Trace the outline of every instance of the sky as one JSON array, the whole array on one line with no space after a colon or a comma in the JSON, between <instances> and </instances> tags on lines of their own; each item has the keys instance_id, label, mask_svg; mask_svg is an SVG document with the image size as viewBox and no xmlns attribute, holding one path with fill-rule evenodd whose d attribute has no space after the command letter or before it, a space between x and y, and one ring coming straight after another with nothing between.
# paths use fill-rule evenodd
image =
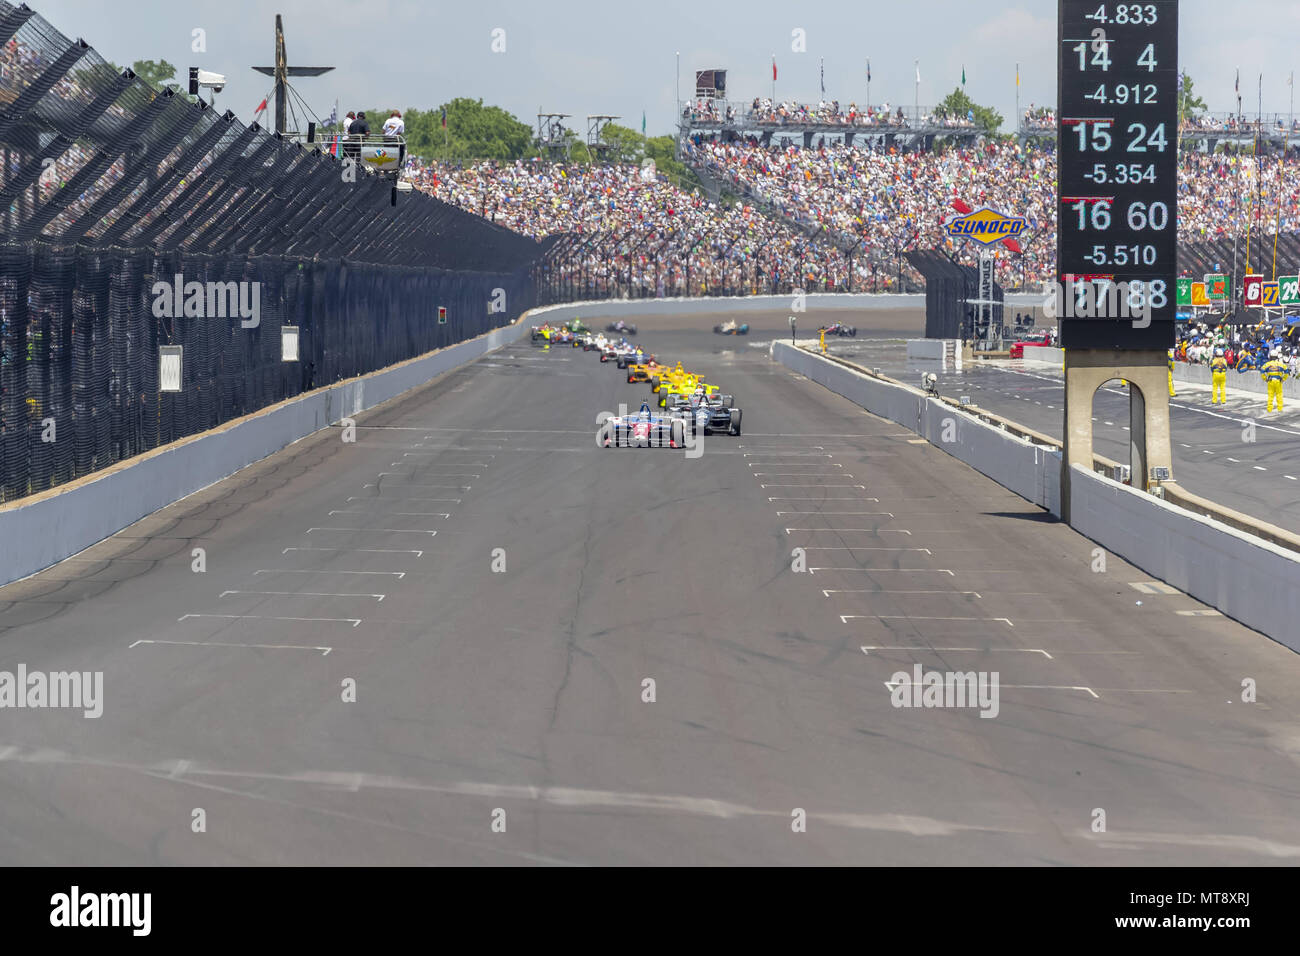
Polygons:
<instances>
[{"instance_id":1,"label":"sky","mask_svg":"<svg viewBox=\"0 0 1300 956\"><path fill-rule=\"evenodd\" d=\"M918 59L920 105L931 106L958 86L965 66L968 96L1003 113L1010 129L1017 101L1016 64L1020 64L1019 106L1053 104L1056 90L1056 0L968 3L961 0L823 0L814 6L785 0L654 0L477 0L471 4L419 0L165 0L28 0L29 5L66 35L83 38L109 60L126 65L138 59L168 60L184 84L189 65L225 74L229 82L215 103L248 121L272 83L250 67L273 64L275 13L283 13L289 65L336 66L335 72L291 84L322 118L338 100L341 112L380 106L428 109L462 95L505 108L532 126L539 111L573 114L567 125L583 135L587 114L619 114L621 124L640 130L643 111L649 135L672 133L677 82L689 97L695 69L727 69L730 98L745 101L772 93L771 57L778 63L777 98L816 102L824 63L826 98L867 103L866 66L871 62L871 103L913 104ZM1245 110L1254 112L1262 73L1264 112L1289 112L1292 90L1287 79L1300 65L1300 2L1291 0L1183 0L1180 6L1180 58L1210 110L1235 112L1234 78L1239 67ZM795 30L804 31L806 51L792 51ZM201 29L206 51L194 53L195 31Z\"/></svg>"}]
</instances>

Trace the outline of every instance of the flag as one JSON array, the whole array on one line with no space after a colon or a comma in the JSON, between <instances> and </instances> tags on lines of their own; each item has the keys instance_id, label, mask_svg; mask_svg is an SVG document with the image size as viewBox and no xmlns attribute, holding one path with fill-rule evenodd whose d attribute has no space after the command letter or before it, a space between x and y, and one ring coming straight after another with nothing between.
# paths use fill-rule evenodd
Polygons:
<instances>
[{"instance_id":1,"label":"flag","mask_svg":"<svg viewBox=\"0 0 1300 956\"><path fill-rule=\"evenodd\" d=\"M447 125L447 113L446 108L444 105L441 110L441 124L442 128L446 129Z\"/></svg>"},{"instance_id":2,"label":"flag","mask_svg":"<svg viewBox=\"0 0 1300 956\"><path fill-rule=\"evenodd\" d=\"M961 82L964 88L967 82L966 73L963 63L962 69L962 73Z\"/></svg>"},{"instance_id":3,"label":"flag","mask_svg":"<svg viewBox=\"0 0 1300 956\"><path fill-rule=\"evenodd\" d=\"M919 60L916 63L916 82L918 86L921 81L919 70Z\"/></svg>"},{"instance_id":4,"label":"flag","mask_svg":"<svg viewBox=\"0 0 1300 956\"><path fill-rule=\"evenodd\" d=\"M642 133L644 137L646 133L646 115L643 109L642 126Z\"/></svg>"},{"instance_id":5,"label":"flag","mask_svg":"<svg viewBox=\"0 0 1300 956\"><path fill-rule=\"evenodd\" d=\"M825 94L824 73L824 58L822 58L820 68L820 80L821 94L824 99Z\"/></svg>"},{"instance_id":6,"label":"flag","mask_svg":"<svg viewBox=\"0 0 1300 956\"><path fill-rule=\"evenodd\" d=\"M1240 72L1239 67L1236 72L1235 91L1238 96L1240 95Z\"/></svg>"},{"instance_id":7,"label":"flag","mask_svg":"<svg viewBox=\"0 0 1300 956\"><path fill-rule=\"evenodd\" d=\"M330 113L327 118L323 122L322 126L331 126L337 123L337 102L332 108Z\"/></svg>"},{"instance_id":8,"label":"flag","mask_svg":"<svg viewBox=\"0 0 1300 956\"><path fill-rule=\"evenodd\" d=\"M255 110L253 117L254 122L256 122L260 114L267 109L267 99L265 96Z\"/></svg>"},{"instance_id":9,"label":"flag","mask_svg":"<svg viewBox=\"0 0 1300 956\"><path fill-rule=\"evenodd\" d=\"M1021 86L1020 77L1019 65L1017 62L1016 67L1016 86L1019 87Z\"/></svg>"},{"instance_id":10,"label":"flag","mask_svg":"<svg viewBox=\"0 0 1300 956\"><path fill-rule=\"evenodd\" d=\"M772 67L772 77L774 83L777 79L777 65L774 57L773 56Z\"/></svg>"},{"instance_id":11,"label":"flag","mask_svg":"<svg viewBox=\"0 0 1300 956\"><path fill-rule=\"evenodd\" d=\"M867 82L870 83L872 78L870 61L868 57L867 64Z\"/></svg>"}]
</instances>

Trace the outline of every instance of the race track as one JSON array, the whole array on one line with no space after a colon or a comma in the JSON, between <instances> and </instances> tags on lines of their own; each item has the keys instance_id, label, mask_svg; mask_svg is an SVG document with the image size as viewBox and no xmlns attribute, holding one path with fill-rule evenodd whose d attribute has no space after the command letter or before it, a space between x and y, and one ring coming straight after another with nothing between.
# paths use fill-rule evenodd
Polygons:
<instances>
[{"instance_id":1,"label":"race track","mask_svg":"<svg viewBox=\"0 0 1300 956\"><path fill-rule=\"evenodd\" d=\"M704 370L744 407L744 435L708 438L698 459L673 450L596 448L596 415L649 394L581 350L509 347L360 418L354 444L331 428L149 518L69 561L0 591L0 669L103 670L106 702L99 720L66 711L0 710L0 864L1295 864L1300 861L1300 658L1282 646L1162 587L1112 555L1099 573L1092 543L944 453L769 361L763 347L785 318L765 316L748 339L714 337L701 319L644 320L640 338L654 352ZM916 663L943 671L997 671L1001 684L1000 710L894 708L885 681ZM1245 679L1258 681L1258 703L1241 702ZM793 548L804 548L809 572L791 571ZM193 572L193 549L204 548L206 572ZM205 811L206 832L192 832L195 808ZM796 810L806 812L806 832L791 831Z\"/></svg>"}]
</instances>

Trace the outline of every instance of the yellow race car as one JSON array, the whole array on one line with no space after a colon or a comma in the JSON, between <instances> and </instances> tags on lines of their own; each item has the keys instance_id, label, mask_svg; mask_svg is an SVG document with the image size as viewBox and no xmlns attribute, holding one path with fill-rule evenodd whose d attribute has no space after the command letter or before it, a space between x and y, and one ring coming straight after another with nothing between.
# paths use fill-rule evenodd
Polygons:
<instances>
[{"instance_id":1,"label":"yellow race car","mask_svg":"<svg viewBox=\"0 0 1300 956\"><path fill-rule=\"evenodd\" d=\"M652 392L657 394L664 385L682 381L690 377L691 373L686 372L679 360L675 367L663 366L658 373L650 378Z\"/></svg>"},{"instance_id":2,"label":"yellow race car","mask_svg":"<svg viewBox=\"0 0 1300 956\"><path fill-rule=\"evenodd\" d=\"M650 382L659 375L663 368L652 356L643 364L630 363L627 367L627 383Z\"/></svg>"},{"instance_id":3,"label":"yellow race car","mask_svg":"<svg viewBox=\"0 0 1300 956\"><path fill-rule=\"evenodd\" d=\"M719 387L705 382L696 374L689 374L668 384L661 384L658 394L658 407L668 407L669 396L677 396L687 400L692 394L714 395L719 393Z\"/></svg>"}]
</instances>

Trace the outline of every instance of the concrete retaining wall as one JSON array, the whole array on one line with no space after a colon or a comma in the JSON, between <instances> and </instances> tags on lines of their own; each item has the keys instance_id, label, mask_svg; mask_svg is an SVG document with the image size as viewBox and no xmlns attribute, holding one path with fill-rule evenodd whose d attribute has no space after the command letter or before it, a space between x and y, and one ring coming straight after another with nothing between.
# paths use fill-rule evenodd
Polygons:
<instances>
[{"instance_id":1,"label":"concrete retaining wall","mask_svg":"<svg viewBox=\"0 0 1300 956\"><path fill-rule=\"evenodd\" d=\"M1211 519L1180 509L1133 488L1107 480L1074 465L1071 480L1072 527L1112 553L1237 620L1300 652L1300 556Z\"/></svg>"},{"instance_id":2,"label":"concrete retaining wall","mask_svg":"<svg viewBox=\"0 0 1300 956\"><path fill-rule=\"evenodd\" d=\"M732 315L791 310L794 300L793 295L775 296L715 297L649 299L601 300L545 307L533 310L532 322L536 324L548 317L583 318L615 316L628 318L661 315L709 315L722 319ZM813 294L805 296L806 315L814 316L827 311L864 311L907 308L925 309L925 295L889 294Z\"/></svg>"},{"instance_id":3,"label":"concrete retaining wall","mask_svg":"<svg viewBox=\"0 0 1300 956\"><path fill-rule=\"evenodd\" d=\"M380 404L526 334L529 328L522 321L468 341L361 377L302 395L213 430L141 455L66 486L0 507L0 586L25 577L80 552L155 511L208 486L322 428Z\"/></svg>"}]
</instances>

